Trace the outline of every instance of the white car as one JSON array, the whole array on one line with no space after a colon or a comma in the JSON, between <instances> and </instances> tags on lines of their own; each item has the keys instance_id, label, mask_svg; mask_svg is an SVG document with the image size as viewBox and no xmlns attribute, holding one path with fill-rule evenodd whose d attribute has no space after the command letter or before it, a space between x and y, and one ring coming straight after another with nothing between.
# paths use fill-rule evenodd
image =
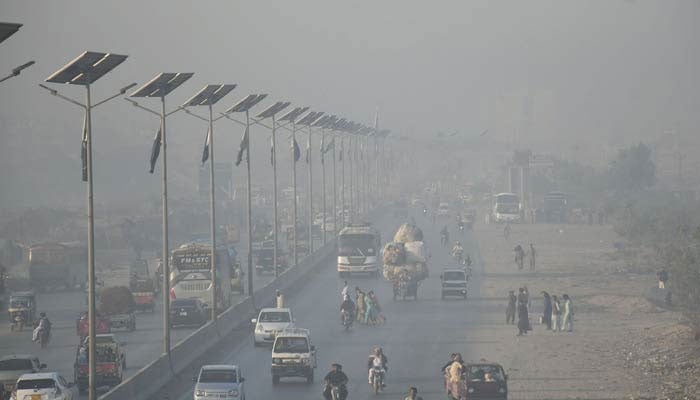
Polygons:
<instances>
[{"instance_id":1,"label":"white car","mask_svg":"<svg viewBox=\"0 0 700 400\"><path fill-rule=\"evenodd\" d=\"M49 372L45 373L39 373L25 374L20 377L17 382L15 392L14 390L12 399L23 400L43 399L60 400L75 400L79 399L78 388L74 383L68 383L62 376L55 372Z\"/></svg>"},{"instance_id":2,"label":"white car","mask_svg":"<svg viewBox=\"0 0 700 400\"><path fill-rule=\"evenodd\" d=\"M245 379L241 376L240 369L235 365L203 365L198 375L194 380L196 382L194 390L194 400L216 399L243 400L246 398L244 384Z\"/></svg>"},{"instance_id":3,"label":"white car","mask_svg":"<svg viewBox=\"0 0 700 400\"><path fill-rule=\"evenodd\" d=\"M288 308L262 308L257 319L252 319L251 322L255 324L254 337L254 345L259 346L265 343L269 344L273 343L277 334L283 330L292 327L294 323L294 319L291 310Z\"/></svg>"}]
</instances>

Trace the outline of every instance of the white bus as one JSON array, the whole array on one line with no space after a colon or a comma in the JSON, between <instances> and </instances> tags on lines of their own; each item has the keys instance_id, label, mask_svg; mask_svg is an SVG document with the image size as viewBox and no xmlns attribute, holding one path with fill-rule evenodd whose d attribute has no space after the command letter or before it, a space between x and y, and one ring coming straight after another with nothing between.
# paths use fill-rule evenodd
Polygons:
<instances>
[{"instance_id":1,"label":"white bus","mask_svg":"<svg viewBox=\"0 0 700 400\"><path fill-rule=\"evenodd\" d=\"M519 197L513 193L501 193L494 196L494 203L492 215L492 220L499 223L504 222L519 222L521 219L521 208L522 208Z\"/></svg>"},{"instance_id":2,"label":"white bus","mask_svg":"<svg viewBox=\"0 0 700 400\"><path fill-rule=\"evenodd\" d=\"M171 299L190 298L200 299L204 304L211 306L212 279L211 274L211 246L203 244L189 243L181 246L171 252L170 273ZM217 309L222 310L230 306L231 287L230 282L230 272L232 268L232 262L226 247L218 247L216 252L217 282L218 301ZM221 286L221 282L227 283Z\"/></svg>"},{"instance_id":3,"label":"white bus","mask_svg":"<svg viewBox=\"0 0 700 400\"><path fill-rule=\"evenodd\" d=\"M369 224L351 224L341 230L338 236L338 242L337 269L340 275L344 276L351 273L369 273L377 275L379 272L379 255L381 243L380 235L379 231L374 228Z\"/></svg>"}]
</instances>

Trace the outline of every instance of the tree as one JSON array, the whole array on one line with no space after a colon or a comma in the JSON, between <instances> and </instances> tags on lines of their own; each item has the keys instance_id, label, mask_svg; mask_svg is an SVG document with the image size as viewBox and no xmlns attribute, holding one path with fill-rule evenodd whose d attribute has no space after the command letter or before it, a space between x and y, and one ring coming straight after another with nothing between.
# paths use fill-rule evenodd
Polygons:
<instances>
[{"instance_id":1,"label":"tree","mask_svg":"<svg viewBox=\"0 0 700 400\"><path fill-rule=\"evenodd\" d=\"M619 192L635 192L643 190L654 185L656 181L656 168L652 158L652 153L650 148L643 142L631 147L619 150L615 158L611 161L608 173L608 183L613 190Z\"/></svg>"}]
</instances>

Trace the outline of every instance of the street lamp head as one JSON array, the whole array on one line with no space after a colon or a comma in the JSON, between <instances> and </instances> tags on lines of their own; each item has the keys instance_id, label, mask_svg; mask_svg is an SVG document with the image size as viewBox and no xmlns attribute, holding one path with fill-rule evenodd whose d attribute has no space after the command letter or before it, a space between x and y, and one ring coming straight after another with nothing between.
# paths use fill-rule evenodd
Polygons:
<instances>
[{"instance_id":1,"label":"street lamp head","mask_svg":"<svg viewBox=\"0 0 700 400\"><path fill-rule=\"evenodd\" d=\"M57 90L51 88L46 86L43 84L39 84L40 87L48 91L49 91L50 94L55 96L56 95L58 94Z\"/></svg>"},{"instance_id":2,"label":"street lamp head","mask_svg":"<svg viewBox=\"0 0 700 400\"><path fill-rule=\"evenodd\" d=\"M137 85L138 84L134 82L120 89L119 92L121 95L125 94L128 90Z\"/></svg>"},{"instance_id":3,"label":"street lamp head","mask_svg":"<svg viewBox=\"0 0 700 400\"><path fill-rule=\"evenodd\" d=\"M35 64L35 61L30 61L26 63L17 67L12 70L12 74L15 76L19 75L21 71L29 67L34 64Z\"/></svg>"}]
</instances>

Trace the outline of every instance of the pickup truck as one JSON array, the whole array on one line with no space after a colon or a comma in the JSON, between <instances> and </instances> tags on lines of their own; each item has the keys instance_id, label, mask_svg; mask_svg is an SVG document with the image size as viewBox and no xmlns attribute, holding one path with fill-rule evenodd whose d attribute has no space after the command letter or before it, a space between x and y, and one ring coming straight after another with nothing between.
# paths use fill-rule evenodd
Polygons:
<instances>
[{"instance_id":1,"label":"pickup truck","mask_svg":"<svg viewBox=\"0 0 700 400\"><path fill-rule=\"evenodd\" d=\"M117 342L112 334L102 334L96 336L96 380L98 386L107 386L112 387L117 385L122 382L123 376L123 372L126 368L126 362L125 355L121 348L121 344ZM88 387L88 352L89 338L86 338L77 349L74 367L74 380L78 386L79 391L82 393L86 391Z\"/></svg>"},{"instance_id":2,"label":"pickup truck","mask_svg":"<svg viewBox=\"0 0 700 400\"><path fill-rule=\"evenodd\" d=\"M27 354L17 354L5 356L0 358L0 398L5 398L9 399L11 392L15 389L15 385L20 376L24 374L37 373L46 368L46 364L42 364L36 356Z\"/></svg>"}]
</instances>

